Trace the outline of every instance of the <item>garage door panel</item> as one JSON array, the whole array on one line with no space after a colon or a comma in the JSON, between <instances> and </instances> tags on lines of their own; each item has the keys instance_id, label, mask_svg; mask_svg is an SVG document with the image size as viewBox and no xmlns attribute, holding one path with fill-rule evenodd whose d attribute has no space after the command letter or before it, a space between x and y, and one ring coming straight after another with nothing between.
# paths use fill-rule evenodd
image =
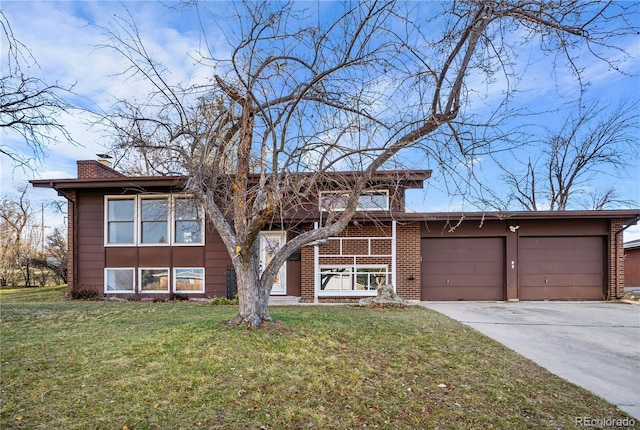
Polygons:
<instances>
[{"instance_id":1,"label":"garage door panel","mask_svg":"<svg viewBox=\"0 0 640 430\"><path fill-rule=\"evenodd\" d=\"M426 238L422 240L422 282L421 291L423 300L504 300L504 242L503 238L487 237L482 238Z\"/></svg>"},{"instance_id":2,"label":"garage door panel","mask_svg":"<svg viewBox=\"0 0 640 430\"><path fill-rule=\"evenodd\" d=\"M459 286L455 288L455 292L450 286L430 286L429 296L437 298L429 298L423 300L458 300L481 301L490 301L503 300L502 294L497 298L495 291L491 288L467 286Z\"/></svg>"},{"instance_id":3,"label":"garage door panel","mask_svg":"<svg viewBox=\"0 0 640 430\"><path fill-rule=\"evenodd\" d=\"M596 286L564 287L552 287L542 286L540 287L523 289L520 293L520 300L567 300L569 296L571 300L604 300L602 286Z\"/></svg>"},{"instance_id":4,"label":"garage door panel","mask_svg":"<svg viewBox=\"0 0 640 430\"><path fill-rule=\"evenodd\" d=\"M603 298L604 284L604 239L598 236L594 237L520 237L519 242L518 254L519 258L519 299L524 300L599 300Z\"/></svg>"}]
</instances>

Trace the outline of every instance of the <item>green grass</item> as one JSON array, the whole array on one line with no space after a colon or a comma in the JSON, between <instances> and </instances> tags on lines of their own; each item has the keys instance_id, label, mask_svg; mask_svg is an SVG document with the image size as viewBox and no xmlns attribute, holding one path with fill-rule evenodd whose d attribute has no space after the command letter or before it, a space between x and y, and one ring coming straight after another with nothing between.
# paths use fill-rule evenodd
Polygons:
<instances>
[{"instance_id":1,"label":"green grass","mask_svg":"<svg viewBox=\"0 0 640 430\"><path fill-rule=\"evenodd\" d=\"M65 301L63 287L56 288L0 291L1 311L0 428L57 429L316 429L371 428L394 429L517 429L574 428L574 417L590 416L622 418L627 416L610 404L548 372L497 343L448 318L422 308L383 311L348 307L272 307L271 312L278 322L255 331L227 327L220 322L235 316L236 308L179 302L167 303Z\"/></svg>"}]
</instances>

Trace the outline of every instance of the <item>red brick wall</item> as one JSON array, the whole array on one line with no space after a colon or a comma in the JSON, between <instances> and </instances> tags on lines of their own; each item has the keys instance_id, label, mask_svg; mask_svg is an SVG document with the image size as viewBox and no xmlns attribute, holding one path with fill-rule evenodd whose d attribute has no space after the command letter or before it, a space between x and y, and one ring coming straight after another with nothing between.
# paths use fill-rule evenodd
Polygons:
<instances>
[{"instance_id":1,"label":"red brick wall","mask_svg":"<svg viewBox=\"0 0 640 430\"><path fill-rule=\"evenodd\" d=\"M402 225L397 223L396 230L397 239L396 248L397 258L396 293L405 300L420 300L421 290L420 291L421 281L421 236L419 223L411 223Z\"/></svg>"},{"instance_id":2,"label":"red brick wall","mask_svg":"<svg viewBox=\"0 0 640 430\"><path fill-rule=\"evenodd\" d=\"M70 294L76 287L77 280L75 275L76 271L77 251L76 234L78 226L77 217L77 191L70 191L67 196L68 213L67 244L68 248L67 250L68 254L67 271L67 294Z\"/></svg>"},{"instance_id":3,"label":"red brick wall","mask_svg":"<svg viewBox=\"0 0 640 430\"><path fill-rule=\"evenodd\" d=\"M315 247L309 246L304 246L301 251L301 300L304 302L313 302L314 298L314 251Z\"/></svg>"},{"instance_id":4,"label":"red brick wall","mask_svg":"<svg viewBox=\"0 0 640 430\"><path fill-rule=\"evenodd\" d=\"M83 160L81 161L77 161L77 177L82 179L95 178L104 178L123 177L124 175L109 167L97 161L93 160Z\"/></svg>"},{"instance_id":5,"label":"red brick wall","mask_svg":"<svg viewBox=\"0 0 640 430\"><path fill-rule=\"evenodd\" d=\"M624 290L624 252L622 235L619 235L616 242L616 233L620 231L624 225L624 221L620 219L613 219L610 221L609 232L609 265L608 288L607 298L611 300L622 297Z\"/></svg>"},{"instance_id":6,"label":"red brick wall","mask_svg":"<svg viewBox=\"0 0 640 430\"><path fill-rule=\"evenodd\" d=\"M628 249L625 251L624 266L624 286L629 287L640 288L640 248L633 249Z\"/></svg>"},{"instance_id":7,"label":"red brick wall","mask_svg":"<svg viewBox=\"0 0 640 430\"><path fill-rule=\"evenodd\" d=\"M396 246L396 262L397 266L396 281L396 293L406 300L420 300L420 227L418 223L410 223L408 224L398 224L396 230L397 239ZM302 252L301 291L302 301L309 302L314 301L314 247L303 247ZM343 252L358 255L358 264L387 264L391 272L393 270L391 257L365 257L368 251L368 240L343 241ZM349 226L339 237L392 237L392 225L361 225ZM320 264L353 264L353 258L348 256L340 257L323 257L323 255L335 255L339 253L338 241L329 241L328 245L319 247L320 257ZM387 241L372 241L372 254L391 254L391 239ZM357 300L360 298L346 297L323 297L320 301L342 301Z\"/></svg>"}]
</instances>

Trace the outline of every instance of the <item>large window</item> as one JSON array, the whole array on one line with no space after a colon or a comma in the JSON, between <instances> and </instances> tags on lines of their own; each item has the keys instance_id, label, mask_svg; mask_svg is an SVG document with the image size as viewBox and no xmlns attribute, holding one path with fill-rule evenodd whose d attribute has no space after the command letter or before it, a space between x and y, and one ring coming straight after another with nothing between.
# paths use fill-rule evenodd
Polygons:
<instances>
[{"instance_id":1,"label":"large window","mask_svg":"<svg viewBox=\"0 0 640 430\"><path fill-rule=\"evenodd\" d=\"M168 216L168 198L163 198L144 198L140 199L140 243L145 244L169 243Z\"/></svg>"},{"instance_id":2,"label":"large window","mask_svg":"<svg viewBox=\"0 0 640 430\"><path fill-rule=\"evenodd\" d=\"M357 210L360 211L376 211L389 210L389 194L387 190L364 192L358 197ZM350 195L346 193L330 192L321 192L320 199L320 209L323 211L344 211L347 205Z\"/></svg>"},{"instance_id":3,"label":"large window","mask_svg":"<svg viewBox=\"0 0 640 430\"><path fill-rule=\"evenodd\" d=\"M135 244L135 199L131 198L123 199L120 198L116 199L107 199L107 209L106 213L107 223L106 227L107 243L112 244Z\"/></svg>"},{"instance_id":4,"label":"large window","mask_svg":"<svg viewBox=\"0 0 640 430\"><path fill-rule=\"evenodd\" d=\"M347 295L356 294L361 294L370 295L371 292L375 292L379 286L389 283L389 274L387 265L378 265L374 266L320 266L320 292L335 295L342 292Z\"/></svg>"},{"instance_id":5,"label":"large window","mask_svg":"<svg viewBox=\"0 0 640 430\"><path fill-rule=\"evenodd\" d=\"M194 198L183 195L143 195L130 197L112 196L105 196L105 244L109 246L133 246L137 245L150 246L187 245L202 245L204 241L204 214L201 204Z\"/></svg>"},{"instance_id":6,"label":"large window","mask_svg":"<svg viewBox=\"0 0 640 430\"><path fill-rule=\"evenodd\" d=\"M133 293L135 287L134 268L118 268L116 269L105 269L105 293Z\"/></svg>"}]
</instances>

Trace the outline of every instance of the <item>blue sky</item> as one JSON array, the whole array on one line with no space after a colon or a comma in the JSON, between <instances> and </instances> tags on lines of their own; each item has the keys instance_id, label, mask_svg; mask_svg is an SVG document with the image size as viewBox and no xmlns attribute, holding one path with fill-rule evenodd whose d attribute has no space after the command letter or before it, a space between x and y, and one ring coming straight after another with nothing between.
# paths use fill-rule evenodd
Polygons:
<instances>
[{"instance_id":1,"label":"blue sky","mask_svg":"<svg viewBox=\"0 0 640 430\"><path fill-rule=\"evenodd\" d=\"M125 79L121 74L124 68L122 59L111 50L97 48L106 41L101 27L109 27L115 16L125 16L124 4L135 19L146 45L156 58L167 66L175 82L200 82L207 79L202 70L195 67L191 54L202 42L193 19L177 18L176 12L151 1L128 2L96 1L75 2L71 1L2 1L2 7L18 40L28 46L38 63L28 71L48 82L66 86L73 85L77 96L73 102L86 107L109 111L116 99L137 94L143 95L147 84L134 79ZM75 112L60 118L79 145L72 145L63 141L49 148L46 158L32 171L14 170L6 158L1 159L0 195L14 193L16 186L31 178L66 178L75 176L77 159L96 159L96 154L107 152L111 143L109 131L93 124L94 119L85 113ZM528 73L520 85L521 95L515 102L532 112L541 112L551 109L554 113L535 115L526 119L536 127L552 127L563 116L570 112L570 106L578 91L575 79L568 71L551 74L548 63L533 52L522 52L518 60L527 65ZM603 64L586 57L578 60L585 69L585 78L591 84L586 96L614 106L623 98L640 100L640 42L637 38L622 42L633 58L622 64L625 75L609 69ZM436 169L433 178L427 182L425 190L409 192L409 206L416 211L473 211L478 210L458 196L447 195L445 183ZM635 158L628 173L606 171L598 175L598 186L614 184L620 197L640 202L640 160ZM506 82L498 81L489 86L471 77L470 84L476 86L483 97L474 107L480 112L501 96ZM478 173L499 187L496 170L486 160L478 157L476 169ZM324 17L332 13L331 2L307 2L310 16L317 14ZM29 195L35 207L42 199L52 199L56 197L52 190L30 189ZM222 36L214 36L209 42L221 58L229 54ZM12 134L2 131L3 144L19 149L25 145ZM206 2L205 6L221 14L232 5L227 2ZM62 225L62 216L48 213L46 225ZM640 238L640 228L634 227L625 233L625 240ZM219 26L231 25L220 21ZM425 165L419 167L430 168L435 166Z\"/></svg>"}]
</instances>

